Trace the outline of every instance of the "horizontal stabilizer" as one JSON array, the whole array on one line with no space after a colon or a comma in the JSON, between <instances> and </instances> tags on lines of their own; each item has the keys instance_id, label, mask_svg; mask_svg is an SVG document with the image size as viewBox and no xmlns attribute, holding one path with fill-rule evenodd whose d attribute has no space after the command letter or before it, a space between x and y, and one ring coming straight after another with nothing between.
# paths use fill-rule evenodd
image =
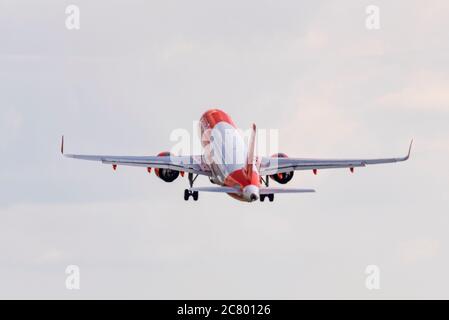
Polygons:
<instances>
[{"instance_id":1,"label":"horizontal stabilizer","mask_svg":"<svg viewBox=\"0 0 449 320\"><path fill-rule=\"evenodd\" d=\"M240 194L241 192L239 189L230 187L193 187L195 188L190 188L190 191L206 192L225 193L229 193Z\"/></svg>"},{"instance_id":2,"label":"horizontal stabilizer","mask_svg":"<svg viewBox=\"0 0 449 320\"><path fill-rule=\"evenodd\" d=\"M261 188L260 190L260 194L263 195L268 194L287 193L313 193L316 191L313 189L308 189L288 188Z\"/></svg>"}]
</instances>

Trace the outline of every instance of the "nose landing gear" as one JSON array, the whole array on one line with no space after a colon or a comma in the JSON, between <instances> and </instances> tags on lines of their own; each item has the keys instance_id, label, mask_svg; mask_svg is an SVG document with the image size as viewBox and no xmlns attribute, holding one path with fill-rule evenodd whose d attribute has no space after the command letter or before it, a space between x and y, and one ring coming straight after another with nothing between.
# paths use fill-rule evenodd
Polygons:
<instances>
[{"instance_id":1,"label":"nose landing gear","mask_svg":"<svg viewBox=\"0 0 449 320\"><path fill-rule=\"evenodd\" d=\"M260 196L260 201L263 202L264 202L265 198L268 197L269 201L272 202L274 201L274 194L263 194L261 195Z\"/></svg>"},{"instance_id":2,"label":"nose landing gear","mask_svg":"<svg viewBox=\"0 0 449 320\"><path fill-rule=\"evenodd\" d=\"M199 192L197 191L192 191L188 189L185 189L184 194L184 200L186 201L190 200L189 199L191 195L193 199L195 201L197 201L199 196ZM188 176L190 188L192 188L194 182L198 176L197 174L194 178L193 173L189 173Z\"/></svg>"}]
</instances>

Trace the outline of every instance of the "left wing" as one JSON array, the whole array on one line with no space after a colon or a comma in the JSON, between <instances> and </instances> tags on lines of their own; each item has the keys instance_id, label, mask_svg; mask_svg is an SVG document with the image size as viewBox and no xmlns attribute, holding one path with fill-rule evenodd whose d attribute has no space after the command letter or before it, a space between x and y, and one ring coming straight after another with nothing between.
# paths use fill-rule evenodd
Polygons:
<instances>
[{"instance_id":1,"label":"left wing","mask_svg":"<svg viewBox=\"0 0 449 320\"><path fill-rule=\"evenodd\" d=\"M132 166L151 168L169 169L173 170L208 176L211 176L211 172L207 164L203 160L202 156L120 156L98 155L90 155L68 154L64 154L64 137L62 137L61 148L61 152L65 157L84 160L97 161L101 162L104 164Z\"/></svg>"},{"instance_id":2,"label":"left wing","mask_svg":"<svg viewBox=\"0 0 449 320\"><path fill-rule=\"evenodd\" d=\"M347 168L363 167L367 165L391 163L399 162L408 160L410 156L413 140L412 140L409 147L408 153L405 157L393 158L365 159L340 159L336 160L328 159L310 159L288 158L262 157L260 164L260 175L273 175L279 173L284 173L299 170L317 170L324 169Z\"/></svg>"}]
</instances>

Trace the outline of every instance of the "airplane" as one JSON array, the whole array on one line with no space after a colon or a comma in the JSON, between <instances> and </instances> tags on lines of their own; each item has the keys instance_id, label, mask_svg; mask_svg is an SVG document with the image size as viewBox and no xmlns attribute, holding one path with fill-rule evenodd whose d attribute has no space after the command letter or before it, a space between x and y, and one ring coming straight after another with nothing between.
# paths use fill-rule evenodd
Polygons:
<instances>
[{"instance_id":1,"label":"airplane","mask_svg":"<svg viewBox=\"0 0 449 320\"><path fill-rule=\"evenodd\" d=\"M62 136L61 147L61 153L68 158L96 161L111 165L114 171L119 166L126 166L145 167L150 174L153 168L156 176L168 183L172 182L187 172L188 174L189 188L184 190L184 200L188 201L191 196L197 202L200 192L207 192L224 193L240 201L247 202L263 201L267 198L272 203L275 194L300 193L312 193L316 190L303 188L286 188L270 187L269 183L270 179L282 185L288 184L292 180L295 171L310 170L316 175L318 170L325 169L349 168L350 172L354 172L354 168L369 165L400 162L408 160L410 156L413 140L410 143L408 153L405 157L372 159L320 159L290 158L285 154L279 153L269 157L259 157L255 155L256 141L256 124L252 125L248 146L244 143L243 138L230 116L222 110L212 109L205 112L200 119L199 123L200 127L201 143L205 153L201 155L175 156L169 152L161 152L156 156L120 156L64 154L64 136ZM205 187L194 187L194 183L199 175L208 177L213 186ZM242 161L237 161L234 156L237 152L242 155ZM225 136L233 139L224 139Z\"/></svg>"}]
</instances>

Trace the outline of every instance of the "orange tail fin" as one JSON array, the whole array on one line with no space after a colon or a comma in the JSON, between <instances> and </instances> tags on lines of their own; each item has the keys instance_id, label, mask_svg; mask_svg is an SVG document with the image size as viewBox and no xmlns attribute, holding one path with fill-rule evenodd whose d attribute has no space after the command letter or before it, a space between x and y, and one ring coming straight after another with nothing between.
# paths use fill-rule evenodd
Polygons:
<instances>
[{"instance_id":1,"label":"orange tail fin","mask_svg":"<svg viewBox=\"0 0 449 320\"><path fill-rule=\"evenodd\" d=\"M251 135L250 137L248 149L248 153L245 167L247 175L251 178L253 171L253 167L255 163L255 157L256 137L256 125L254 124L253 123Z\"/></svg>"}]
</instances>

